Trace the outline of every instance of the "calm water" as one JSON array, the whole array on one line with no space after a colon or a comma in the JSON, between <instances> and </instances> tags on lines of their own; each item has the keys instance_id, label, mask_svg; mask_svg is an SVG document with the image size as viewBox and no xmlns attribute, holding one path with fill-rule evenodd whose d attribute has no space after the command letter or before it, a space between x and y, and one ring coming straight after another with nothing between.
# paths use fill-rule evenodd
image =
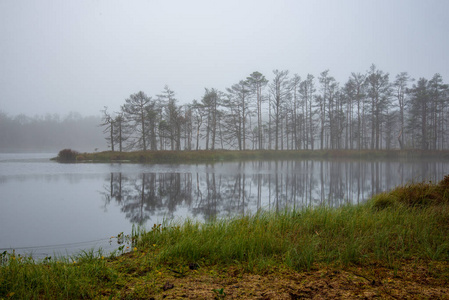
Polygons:
<instances>
[{"instance_id":1,"label":"calm water","mask_svg":"<svg viewBox=\"0 0 449 300\"><path fill-rule=\"evenodd\" d=\"M117 249L118 245L111 237L121 232L130 233L133 223L149 227L166 219L194 218L203 222L214 218L253 213L260 209L267 210L281 210L287 207L297 207L322 204L336 206L348 203L361 203L374 194L408 182L425 180L440 181L449 171L449 162L427 161L396 161L320 160L225 163L190 165L87 164L59 164L48 160L56 154L0 154L0 251L16 249L16 253L30 253L35 257L43 257L56 254L69 255L82 249L101 248L107 251Z\"/></svg>"}]
</instances>

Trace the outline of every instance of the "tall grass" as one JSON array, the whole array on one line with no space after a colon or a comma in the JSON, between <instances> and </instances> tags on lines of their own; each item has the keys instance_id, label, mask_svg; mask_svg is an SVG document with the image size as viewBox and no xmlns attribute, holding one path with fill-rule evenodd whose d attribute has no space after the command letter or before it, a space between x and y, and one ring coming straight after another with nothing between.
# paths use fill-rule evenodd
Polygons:
<instances>
[{"instance_id":1,"label":"tall grass","mask_svg":"<svg viewBox=\"0 0 449 300\"><path fill-rule=\"evenodd\" d=\"M5 253L1 254L2 262L0 269L0 298L6 297L20 299L31 299L36 298L51 299L92 298L98 293L98 289L102 289L106 290L112 287L117 278L117 274L115 270L107 267L104 257L96 255L91 251L69 258L62 257L58 259L47 258L41 261L36 261L31 257L24 257L10 253Z\"/></svg>"}]
</instances>

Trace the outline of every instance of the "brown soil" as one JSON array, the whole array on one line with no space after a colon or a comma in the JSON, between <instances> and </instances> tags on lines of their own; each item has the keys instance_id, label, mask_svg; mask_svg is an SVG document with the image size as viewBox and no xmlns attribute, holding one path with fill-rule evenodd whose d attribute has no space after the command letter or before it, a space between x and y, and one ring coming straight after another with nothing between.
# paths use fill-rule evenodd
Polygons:
<instances>
[{"instance_id":1,"label":"brown soil","mask_svg":"<svg viewBox=\"0 0 449 300\"><path fill-rule=\"evenodd\" d=\"M253 274L241 271L234 266L226 269L212 268L200 268L196 270L189 270L182 274L177 273L168 269L160 272L158 278L151 282L143 280L130 280L118 297L156 299L304 299L449 299L449 262L428 262L404 261L396 268L389 268L374 264L363 266L330 267L332 266L317 267L313 270L301 272L296 272L289 270L273 270L258 274Z\"/></svg>"}]
</instances>

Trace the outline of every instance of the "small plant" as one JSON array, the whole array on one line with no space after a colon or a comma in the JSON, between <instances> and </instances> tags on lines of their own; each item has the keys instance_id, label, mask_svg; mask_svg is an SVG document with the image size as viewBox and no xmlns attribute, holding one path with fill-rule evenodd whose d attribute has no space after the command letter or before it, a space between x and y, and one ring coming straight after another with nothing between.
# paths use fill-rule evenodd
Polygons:
<instances>
[{"instance_id":1,"label":"small plant","mask_svg":"<svg viewBox=\"0 0 449 300\"><path fill-rule=\"evenodd\" d=\"M115 243L116 242L119 246L120 245L117 250L117 251L112 252L110 256L115 257L117 253L116 252L120 255L130 251L135 245L136 240L137 242L137 234L133 226L133 233L131 234L126 235L122 232L121 232L116 236L111 236L109 242L110 246L114 243L114 239L116 239Z\"/></svg>"},{"instance_id":2,"label":"small plant","mask_svg":"<svg viewBox=\"0 0 449 300\"><path fill-rule=\"evenodd\" d=\"M215 299L224 299L226 295L225 291L224 293L224 288L220 288L222 289L212 289L212 290L215 294Z\"/></svg>"}]
</instances>

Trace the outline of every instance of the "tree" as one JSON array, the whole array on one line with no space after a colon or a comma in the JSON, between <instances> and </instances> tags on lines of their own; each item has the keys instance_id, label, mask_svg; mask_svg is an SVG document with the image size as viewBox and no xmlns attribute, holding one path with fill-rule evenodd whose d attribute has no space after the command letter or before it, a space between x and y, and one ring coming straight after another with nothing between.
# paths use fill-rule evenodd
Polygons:
<instances>
[{"instance_id":1,"label":"tree","mask_svg":"<svg viewBox=\"0 0 449 300\"><path fill-rule=\"evenodd\" d=\"M120 112L114 117L106 110L109 109L105 106L103 110L100 111L103 113L100 126L105 126L103 133L107 133L106 140L108 143L108 147L110 147L111 151L115 151L115 145L119 145L119 152L122 152L123 148L123 143L127 140L128 132L125 120L122 112Z\"/></svg>"},{"instance_id":2,"label":"tree","mask_svg":"<svg viewBox=\"0 0 449 300\"><path fill-rule=\"evenodd\" d=\"M304 125L303 121L305 116L299 112L300 107L304 107L303 102L299 96L300 85L301 83L301 77L295 73L291 81L292 87L292 127L291 125L294 144L294 149L297 150L301 148L301 144L300 140L302 140L305 138L301 135L302 133L302 129Z\"/></svg>"},{"instance_id":3,"label":"tree","mask_svg":"<svg viewBox=\"0 0 449 300\"><path fill-rule=\"evenodd\" d=\"M102 117L100 126L101 126L105 127L103 131L103 133L108 133L107 137L106 138L108 145L111 149L112 152L114 152L114 148L115 142L114 138L115 136L114 127L115 127L114 123L114 119L107 110L107 106L106 105L102 111L101 109L102 115Z\"/></svg>"},{"instance_id":4,"label":"tree","mask_svg":"<svg viewBox=\"0 0 449 300\"><path fill-rule=\"evenodd\" d=\"M411 131L412 135L417 137L419 143L422 150L427 150L429 146L428 131L429 126L428 121L430 109L431 104L429 100L428 81L424 78L420 78L416 84L414 84L412 88L407 91L410 95L410 109L409 130Z\"/></svg>"},{"instance_id":5,"label":"tree","mask_svg":"<svg viewBox=\"0 0 449 300\"><path fill-rule=\"evenodd\" d=\"M224 102L225 106L229 109L230 122L228 126L233 133L235 138L237 139L238 145L238 150L246 150L247 122L248 116L251 112L249 105L249 101L250 91L247 81L241 80L238 84L234 84L231 88L227 88L228 96Z\"/></svg>"},{"instance_id":6,"label":"tree","mask_svg":"<svg viewBox=\"0 0 449 300\"><path fill-rule=\"evenodd\" d=\"M241 115L240 106L236 105L231 94L227 94L223 100L223 106L226 110L224 119L225 135L225 139L228 145L232 148L237 148L238 150L242 150L242 137L243 133Z\"/></svg>"},{"instance_id":7,"label":"tree","mask_svg":"<svg viewBox=\"0 0 449 300\"><path fill-rule=\"evenodd\" d=\"M431 131L431 143L430 145L432 150L442 149L444 142L444 132L445 134L444 126L447 121L445 117L445 109L447 105L448 99L447 100L448 84L443 84L443 80L441 75L437 73L432 78L428 83L428 87L431 105L430 109L431 109L430 121Z\"/></svg>"},{"instance_id":8,"label":"tree","mask_svg":"<svg viewBox=\"0 0 449 300\"><path fill-rule=\"evenodd\" d=\"M262 105L263 99L262 92L263 88L267 85L268 81L260 72L255 71L247 77L247 81L249 86L253 93L256 97L257 111L257 125L258 147L259 149L263 149L262 128Z\"/></svg>"},{"instance_id":9,"label":"tree","mask_svg":"<svg viewBox=\"0 0 449 300\"><path fill-rule=\"evenodd\" d=\"M333 76L329 76L329 70L325 70L320 74L319 81L321 85L321 90L322 94L316 98L318 103L317 104L319 109L320 121L320 148L324 150L325 144L327 148L329 145L328 137L331 141L331 147L334 148L336 134L334 125L335 125L334 115L336 114L335 110L337 106L335 104L336 95L338 86Z\"/></svg>"},{"instance_id":10,"label":"tree","mask_svg":"<svg viewBox=\"0 0 449 300\"><path fill-rule=\"evenodd\" d=\"M206 150L209 150L209 144L210 146L210 150L214 150L215 146L217 133L219 112L218 109L220 102L219 92L215 89L209 89L205 88L205 93L202 99L201 107L205 110L206 116Z\"/></svg>"},{"instance_id":11,"label":"tree","mask_svg":"<svg viewBox=\"0 0 449 300\"><path fill-rule=\"evenodd\" d=\"M157 126L162 117L161 116L161 108L156 101L150 101L148 106L147 106L145 110L146 116L147 126L149 129L147 132L149 141L150 143L150 149L154 151L158 150L157 143L157 139L158 135L157 130Z\"/></svg>"},{"instance_id":12,"label":"tree","mask_svg":"<svg viewBox=\"0 0 449 300\"><path fill-rule=\"evenodd\" d=\"M314 150L314 143L315 129L316 127L314 123L315 109L313 109L314 94L316 90L314 84L314 75L308 74L306 79L300 83L300 96L304 104L303 107L303 112L305 120L304 133L305 138L306 136L304 149L308 149L310 144L311 149Z\"/></svg>"},{"instance_id":13,"label":"tree","mask_svg":"<svg viewBox=\"0 0 449 300\"><path fill-rule=\"evenodd\" d=\"M289 71L287 70L282 71L274 70L273 72L275 76L272 81L270 85L270 91L272 96L270 104L273 110L272 114L274 119L275 131L275 150L279 150L279 131L281 128L281 124L282 110L287 100L290 95L291 86L289 81L288 76ZM283 136L280 137L283 139Z\"/></svg>"},{"instance_id":14,"label":"tree","mask_svg":"<svg viewBox=\"0 0 449 300\"><path fill-rule=\"evenodd\" d=\"M439 148L442 149L444 142L444 125L445 119L444 110L447 99L447 90L448 86L442 83L442 77L436 73L430 81L424 78L420 78L417 83L417 84L407 91L410 96L409 129L413 136L417 138L420 148L424 150L432 149L435 150Z\"/></svg>"},{"instance_id":15,"label":"tree","mask_svg":"<svg viewBox=\"0 0 449 300\"><path fill-rule=\"evenodd\" d=\"M332 77L328 78L328 71L330 70L326 70L320 74L320 77L318 77L318 80L321 85L320 89L322 93L322 94L316 97L319 114L320 124L320 149L324 149L324 135L325 131L327 114L326 113L328 97L327 96L329 86L329 82Z\"/></svg>"},{"instance_id":16,"label":"tree","mask_svg":"<svg viewBox=\"0 0 449 300\"><path fill-rule=\"evenodd\" d=\"M196 146L195 148L198 152L199 148L199 144L201 136L202 126L203 125L205 116L202 104L199 102L195 100L194 99L191 108L192 108L193 122L196 126Z\"/></svg>"},{"instance_id":17,"label":"tree","mask_svg":"<svg viewBox=\"0 0 449 300\"><path fill-rule=\"evenodd\" d=\"M184 116L182 124L182 131L184 134L184 149L187 150L191 150L192 148L193 132L193 109L192 105L188 105L190 104L184 106Z\"/></svg>"},{"instance_id":18,"label":"tree","mask_svg":"<svg viewBox=\"0 0 449 300\"><path fill-rule=\"evenodd\" d=\"M181 146L181 123L182 121L180 108L177 104L177 99L175 98L175 94L166 84L163 91L158 97L160 107L163 107L163 117L162 128L165 135L169 139L170 143L171 150L180 150Z\"/></svg>"},{"instance_id":19,"label":"tree","mask_svg":"<svg viewBox=\"0 0 449 300\"><path fill-rule=\"evenodd\" d=\"M393 85L395 90L395 96L397 100L397 104L399 108L400 127L400 131L398 137L398 141L401 149L405 148L404 147L404 136L405 118L404 120L405 113L405 109L407 104L406 101L406 91L408 83L411 79L407 72L402 72L397 75L395 81Z\"/></svg>"},{"instance_id":20,"label":"tree","mask_svg":"<svg viewBox=\"0 0 449 300\"><path fill-rule=\"evenodd\" d=\"M371 149L380 149L381 124L384 119L384 115L389 107L390 103L391 86L389 82L389 74L377 69L375 65L373 64L368 72L366 79L367 89L367 93L370 100L371 108Z\"/></svg>"},{"instance_id":21,"label":"tree","mask_svg":"<svg viewBox=\"0 0 449 300\"><path fill-rule=\"evenodd\" d=\"M119 148L119 152L122 152L123 148L123 143L127 140L128 136L128 129L126 125L125 119L123 115L123 112L119 112L116 116L113 123L115 128L114 133L114 142L118 144Z\"/></svg>"},{"instance_id":22,"label":"tree","mask_svg":"<svg viewBox=\"0 0 449 300\"><path fill-rule=\"evenodd\" d=\"M332 149L343 149L343 132L346 126L347 119L346 118L344 109L345 99L344 94L338 87L337 83L332 97L331 95L331 102L333 105L330 110L332 112L330 120L330 140Z\"/></svg>"},{"instance_id":23,"label":"tree","mask_svg":"<svg viewBox=\"0 0 449 300\"><path fill-rule=\"evenodd\" d=\"M350 133L349 135L352 146L352 138L355 137L356 139L356 146L359 151L362 147L362 141L364 137L364 131L363 127L364 119L364 108L365 90L366 84L365 86L366 77L359 73L351 73L351 76L345 86L345 92L347 96L348 102L348 106L351 107L354 102L356 107L357 120L355 134ZM352 120L352 113L347 120Z\"/></svg>"},{"instance_id":24,"label":"tree","mask_svg":"<svg viewBox=\"0 0 449 300\"><path fill-rule=\"evenodd\" d=\"M131 141L131 147L136 147L143 150L147 150L147 140L150 135L150 130L154 130L154 124L149 124L149 120L151 120L152 107L150 107L151 101L151 97L149 97L143 92L141 91L137 93L130 95L130 97L125 100L125 104L122 106L122 110L126 119L130 126L133 130L134 134L133 138ZM149 125L153 125L152 129Z\"/></svg>"}]
</instances>

